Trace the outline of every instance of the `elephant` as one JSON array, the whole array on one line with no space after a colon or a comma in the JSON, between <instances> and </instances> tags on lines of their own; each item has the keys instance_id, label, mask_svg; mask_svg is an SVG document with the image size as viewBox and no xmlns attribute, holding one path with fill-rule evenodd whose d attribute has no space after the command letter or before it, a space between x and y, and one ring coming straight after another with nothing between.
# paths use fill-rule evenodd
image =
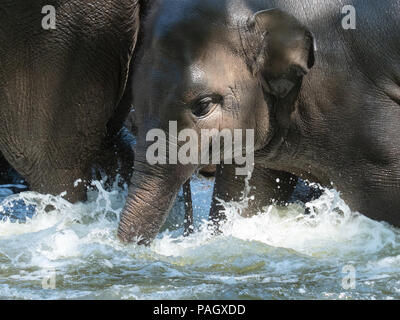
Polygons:
<instances>
[{"instance_id":1,"label":"elephant","mask_svg":"<svg viewBox=\"0 0 400 320\"><path fill-rule=\"evenodd\" d=\"M167 162L150 163L146 154L154 141L145 137L153 128L168 133L171 122L175 122L178 130L191 129L201 137L201 129L254 130L253 165L250 181L247 177L237 175L238 162L224 157L217 166L213 200L209 218L217 222L224 219L223 209L217 200L236 201L248 182L253 196L246 213L250 215L266 205L273 203L285 203L291 195L299 177L337 189L350 208L372 219L385 221L395 226L400 226L400 70L400 1L384 0L379 2L352 0L345 2L355 10L355 28L346 26L346 8L339 2L312 0L158 0L146 21L139 62L133 71L132 95L138 126L138 135L133 174L125 206L121 215L117 236L123 241L149 244L156 236L181 186L200 166L195 163L183 163L167 157ZM200 152L211 145L195 145ZM182 146L175 136L172 145ZM167 133L165 140L172 140Z\"/></svg>"},{"instance_id":2,"label":"elephant","mask_svg":"<svg viewBox=\"0 0 400 320\"><path fill-rule=\"evenodd\" d=\"M119 131L131 107L129 93L125 89L130 80L129 71L138 39L142 10L147 4L147 0L98 0L94 1L76 0L3 0L0 4L0 156L23 177L31 190L47 194L62 195L71 202L86 200L86 188L90 181L92 166L97 166L115 169L117 161L123 159L125 171L132 171L133 153L124 139L125 134ZM51 28L45 27L52 9L54 24Z\"/></svg>"}]
</instances>

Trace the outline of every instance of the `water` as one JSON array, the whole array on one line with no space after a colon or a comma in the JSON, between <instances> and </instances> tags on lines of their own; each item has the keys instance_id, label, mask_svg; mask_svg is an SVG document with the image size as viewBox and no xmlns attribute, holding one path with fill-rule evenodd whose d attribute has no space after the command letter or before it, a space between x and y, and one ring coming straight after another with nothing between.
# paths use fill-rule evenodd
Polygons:
<instances>
[{"instance_id":1,"label":"water","mask_svg":"<svg viewBox=\"0 0 400 320\"><path fill-rule=\"evenodd\" d=\"M0 209L3 216L15 202L36 208L38 214L26 219L26 223L14 223L8 219L0 221L0 298L5 299L372 299L400 299L400 230L383 223L376 222L350 211L335 190L325 190L321 198L308 204L311 214L305 216L303 204L292 204L288 207L270 207L251 218L243 218L238 214L247 201L237 204L226 203L228 222L223 226L221 235L213 236L207 227L207 217L212 189L212 181L197 179L192 182L196 232L187 238L183 238L183 204L180 197L162 231L150 247L121 244L116 237L118 218L123 206L126 190L115 185L112 191L105 191L102 182L96 182L87 202L72 205L60 198L29 192L12 195L6 188L0 189L0 200L8 196ZM355 271L355 289L349 288L353 283L349 278ZM54 210L49 211L49 204Z\"/></svg>"}]
</instances>

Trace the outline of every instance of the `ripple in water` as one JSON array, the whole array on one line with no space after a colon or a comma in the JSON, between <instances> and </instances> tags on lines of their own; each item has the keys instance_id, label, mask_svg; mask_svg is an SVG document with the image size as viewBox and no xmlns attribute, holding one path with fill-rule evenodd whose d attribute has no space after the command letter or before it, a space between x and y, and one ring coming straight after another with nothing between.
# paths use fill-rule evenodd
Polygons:
<instances>
[{"instance_id":1,"label":"ripple in water","mask_svg":"<svg viewBox=\"0 0 400 320\"><path fill-rule=\"evenodd\" d=\"M243 299L400 299L400 231L386 224L374 221L351 211L335 190L325 190L322 197L307 204L312 214L304 215L304 204L292 204L287 207L270 206L252 218L241 218L240 212L246 204L246 197L241 203L225 203L228 220L222 227L223 234L214 237L206 224L212 189L212 181L196 179L192 182L196 232L188 237L183 237L183 204L181 196L175 205L165 226L150 247L122 244L115 238L119 217L127 191L116 183L111 191L106 191L102 181L95 182L86 203L71 204L59 197L28 192L12 195L4 189L0 195L9 196L0 204L0 213L4 216L13 202L35 207L38 213L26 219L26 223L14 223L11 218L0 221L0 298L7 299ZM343 288L343 278L349 275L345 266L355 269L355 289Z\"/></svg>"}]
</instances>

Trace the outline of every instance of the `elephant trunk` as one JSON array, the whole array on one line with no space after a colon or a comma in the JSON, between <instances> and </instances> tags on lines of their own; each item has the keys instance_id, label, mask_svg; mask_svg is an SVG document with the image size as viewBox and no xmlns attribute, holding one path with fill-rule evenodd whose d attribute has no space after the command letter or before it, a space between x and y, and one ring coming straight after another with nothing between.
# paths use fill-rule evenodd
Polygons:
<instances>
[{"instance_id":1,"label":"elephant trunk","mask_svg":"<svg viewBox=\"0 0 400 320\"><path fill-rule=\"evenodd\" d=\"M126 242L134 242L147 245L155 238L166 219L169 212L182 185L195 170L189 166L175 165L150 165L144 161L135 160L135 167L125 206L122 212L118 230L118 236L121 241Z\"/></svg>"}]
</instances>

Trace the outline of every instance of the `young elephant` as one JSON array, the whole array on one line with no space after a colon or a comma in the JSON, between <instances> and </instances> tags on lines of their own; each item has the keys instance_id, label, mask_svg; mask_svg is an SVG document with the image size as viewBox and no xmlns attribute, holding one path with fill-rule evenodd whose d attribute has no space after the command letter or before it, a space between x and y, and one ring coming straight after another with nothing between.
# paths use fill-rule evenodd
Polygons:
<instances>
[{"instance_id":1,"label":"young elephant","mask_svg":"<svg viewBox=\"0 0 400 320\"><path fill-rule=\"evenodd\" d=\"M128 77L128 72L139 29L140 0L87 1L83 0L5 0L0 2L0 153L27 181L31 189L43 193L59 194L67 190L66 198L72 202L85 199L85 183L73 186L76 180L88 180L91 166L96 162L104 163L117 134L130 108L129 97L123 97ZM54 29L41 26L43 18L45 26L52 17ZM55 9L52 14L49 5Z\"/></svg>"},{"instance_id":2,"label":"young elephant","mask_svg":"<svg viewBox=\"0 0 400 320\"><path fill-rule=\"evenodd\" d=\"M201 129L255 129L255 167L250 184L256 187L254 200L249 210L268 204L272 199L286 202L296 184L297 176L337 188L352 209L360 212L373 219L384 220L396 226L400 225L400 45L400 3L395 1L366 2L350 1L357 9L357 29L343 29L340 2L281 0L191 0L165 0L160 2L148 20L143 48L145 52L136 70L133 90L139 136L133 177L126 205L121 218L118 235L124 241L136 240L140 243L148 243L156 236L180 187L197 167L193 164L174 163L150 165L145 154L150 143L146 141L146 135L151 128L159 128L168 133L170 121L177 121L178 130L191 128L201 135ZM224 200L236 199L244 187L244 179L235 177L235 165L220 165L217 171L215 196ZM218 219L219 207L214 200L210 217Z\"/></svg>"}]
</instances>

